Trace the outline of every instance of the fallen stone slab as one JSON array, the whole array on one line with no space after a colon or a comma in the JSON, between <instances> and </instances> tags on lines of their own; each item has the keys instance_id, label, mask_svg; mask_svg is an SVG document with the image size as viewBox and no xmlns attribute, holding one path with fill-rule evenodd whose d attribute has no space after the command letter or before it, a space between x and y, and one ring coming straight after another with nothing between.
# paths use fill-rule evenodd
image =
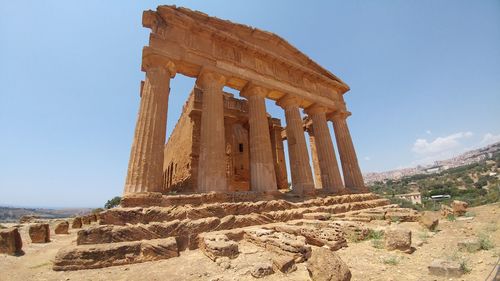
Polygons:
<instances>
[{"instance_id":1,"label":"fallen stone slab","mask_svg":"<svg viewBox=\"0 0 500 281\"><path fill-rule=\"evenodd\" d=\"M279 271L286 274L290 273L296 270L297 268L294 257L289 255L274 255L272 258L273 267L274 271Z\"/></svg>"},{"instance_id":2,"label":"fallen stone slab","mask_svg":"<svg viewBox=\"0 0 500 281\"><path fill-rule=\"evenodd\" d=\"M2 253L10 255L18 255L22 254L22 240L19 232L17 228L13 227L12 228L0 229L0 253Z\"/></svg>"},{"instance_id":3,"label":"fallen stone slab","mask_svg":"<svg viewBox=\"0 0 500 281\"><path fill-rule=\"evenodd\" d=\"M420 220L420 214L416 211L412 209L402 208L391 208L386 211L385 215L385 219L390 221L409 222L416 222Z\"/></svg>"},{"instance_id":4,"label":"fallen stone slab","mask_svg":"<svg viewBox=\"0 0 500 281\"><path fill-rule=\"evenodd\" d=\"M465 221L474 220L474 217L462 217L464 216L456 218L456 221Z\"/></svg>"},{"instance_id":5,"label":"fallen stone slab","mask_svg":"<svg viewBox=\"0 0 500 281\"><path fill-rule=\"evenodd\" d=\"M463 273L461 266L458 262L439 259L436 259L432 261L432 263L428 267L430 274L438 276L451 277L460 277Z\"/></svg>"},{"instance_id":6,"label":"fallen stone slab","mask_svg":"<svg viewBox=\"0 0 500 281\"><path fill-rule=\"evenodd\" d=\"M318 246L328 246L331 250L335 251L347 246L347 242L342 231L339 226L330 224L325 225L321 227L315 227L311 225L309 226L305 225L299 226L297 225L279 224L274 227L276 231L289 233L290 234L299 235L305 237L308 244Z\"/></svg>"},{"instance_id":7,"label":"fallen stone slab","mask_svg":"<svg viewBox=\"0 0 500 281\"><path fill-rule=\"evenodd\" d=\"M69 223L67 221L63 221L58 223L57 224L54 231L56 235L57 234L69 234L68 229L69 231Z\"/></svg>"},{"instance_id":8,"label":"fallen stone slab","mask_svg":"<svg viewBox=\"0 0 500 281\"><path fill-rule=\"evenodd\" d=\"M311 254L311 246L306 244L306 239L302 236L297 236L292 234L281 232L277 232L273 230L260 228L258 229L253 229L245 230L244 239L273 253L283 255L289 255L293 256L296 262L302 262L308 259Z\"/></svg>"},{"instance_id":9,"label":"fallen stone slab","mask_svg":"<svg viewBox=\"0 0 500 281\"><path fill-rule=\"evenodd\" d=\"M330 223L333 225L338 225L344 234L345 237L347 237L351 238L356 241L362 241L366 239L370 233L370 229L368 228L363 224L359 222L343 221L335 221Z\"/></svg>"},{"instance_id":10,"label":"fallen stone slab","mask_svg":"<svg viewBox=\"0 0 500 281\"><path fill-rule=\"evenodd\" d=\"M233 241L229 240L227 236L223 234L218 234L216 235L207 235L200 239L200 248L203 253L213 261L214 261L218 258L223 257L228 257L232 259L237 257L239 253L238 247L238 243Z\"/></svg>"},{"instance_id":11,"label":"fallen stone slab","mask_svg":"<svg viewBox=\"0 0 500 281\"><path fill-rule=\"evenodd\" d=\"M475 252L480 250L481 248L481 244L478 238L472 238L470 239L465 239L467 240L460 241L457 243L458 249L462 251Z\"/></svg>"},{"instance_id":12,"label":"fallen stone slab","mask_svg":"<svg viewBox=\"0 0 500 281\"><path fill-rule=\"evenodd\" d=\"M61 249L57 254L54 261L53 270L58 271L89 269L101 268L106 267L130 264L167 259L179 256L177 245L175 238L167 238L165 239L159 239L117 243L94 245L83 245L65 248Z\"/></svg>"},{"instance_id":13,"label":"fallen stone slab","mask_svg":"<svg viewBox=\"0 0 500 281\"><path fill-rule=\"evenodd\" d=\"M30 225L29 230L29 235L31 239L32 243L46 243L50 242L50 233L49 224L43 223L36 223L38 224L34 224Z\"/></svg>"}]
</instances>

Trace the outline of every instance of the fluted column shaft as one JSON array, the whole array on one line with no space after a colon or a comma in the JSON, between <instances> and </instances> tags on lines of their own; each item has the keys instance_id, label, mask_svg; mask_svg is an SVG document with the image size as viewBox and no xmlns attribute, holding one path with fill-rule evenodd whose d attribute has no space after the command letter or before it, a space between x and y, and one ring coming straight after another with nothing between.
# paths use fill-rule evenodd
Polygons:
<instances>
[{"instance_id":1,"label":"fluted column shaft","mask_svg":"<svg viewBox=\"0 0 500 281\"><path fill-rule=\"evenodd\" d=\"M313 166L314 176L314 180L315 188L317 189L321 189L322 187L321 174L318 157L314 134L313 134L312 130L308 130L309 136L309 140L311 155Z\"/></svg>"},{"instance_id":2,"label":"fluted column shaft","mask_svg":"<svg viewBox=\"0 0 500 281\"><path fill-rule=\"evenodd\" d=\"M223 95L222 90L226 79L221 75L213 72L202 72L196 82L197 87L202 91L202 106L200 136L200 149L198 175L198 191L203 192L223 192L227 191L227 184L225 168L225 141L224 118Z\"/></svg>"},{"instance_id":3,"label":"fluted column shaft","mask_svg":"<svg viewBox=\"0 0 500 281\"><path fill-rule=\"evenodd\" d=\"M260 87L251 85L246 87L242 93L248 100L249 135L250 157L251 191L264 191L273 192L277 190L276 175L274 168L273 158L268 120L266 114L265 100L266 94L266 90Z\"/></svg>"},{"instance_id":4,"label":"fluted column shaft","mask_svg":"<svg viewBox=\"0 0 500 281\"><path fill-rule=\"evenodd\" d=\"M318 154L318 158L321 174L322 188L328 192L339 193L344 187L336 158L332 141L326 118L326 110L320 106L316 108L311 108L308 113L312 120L316 146Z\"/></svg>"},{"instance_id":5,"label":"fluted column shaft","mask_svg":"<svg viewBox=\"0 0 500 281\"><path fill-rule=\"evenodd\" d=\"M366 192L367 190L365 186L361 171L358 162L351 136L347 125L346 118L351 114L347 112L336 112L331 119L333 123L338 148L346 187L349 191L356 192Z\"/></svg>"},{"instance_id":6,"label":"fluted column shaft","mask_svg":"<svg viewBox=\"0 0 500 281\"><path fill-rule=\"evenodd\" d=\"M161 191L162 185L163 159L163 155L166 133L168 102L170 88L170 78L174 74L169 70L162 66L152 66L146 69L146 80L142 88L140 105L130 157L124 193L149 192L157 192Z\"/></svg>"},{"instance_id":7,"label":"fluted column shaft","mask_svg":"<svg viewBox=\"0 0 500 281\"><path fill-rule=\"evenodd\" d=\"M290 169L292 180L293 192L301 195L304 194L314 194L314 184L307 149L302 122L297 101L293 98L285 98L278 101L278 105L284 108L285 112L287 138L289 154Z\"/></svg>"}]
</instances>

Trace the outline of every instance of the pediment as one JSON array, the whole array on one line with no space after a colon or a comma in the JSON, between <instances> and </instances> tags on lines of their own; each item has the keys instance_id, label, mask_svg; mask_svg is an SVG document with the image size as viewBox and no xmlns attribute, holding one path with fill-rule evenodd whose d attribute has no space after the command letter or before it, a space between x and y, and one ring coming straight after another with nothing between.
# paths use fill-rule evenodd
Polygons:
<instances>
[{"instance_id":1,"label":"pediment","mask_svg":"<svg viewBox=\"0 0 500 281\"><path fill-rule=\"evenodd\" d=\"M284 39L273 33L248 26L217 18L198 11L194 11L186 8L166 5L157 7L157 14L161 17L165 24L181 24L199 30L208 29L212 31L216 30L218 34L242 42L247 45L264 51L272 56L281 58L300 66L325 78L336 82L342 85L345 90L350 89L345 83L329 71L325 69L315 62Z\"/></svg>"}]
</instances>

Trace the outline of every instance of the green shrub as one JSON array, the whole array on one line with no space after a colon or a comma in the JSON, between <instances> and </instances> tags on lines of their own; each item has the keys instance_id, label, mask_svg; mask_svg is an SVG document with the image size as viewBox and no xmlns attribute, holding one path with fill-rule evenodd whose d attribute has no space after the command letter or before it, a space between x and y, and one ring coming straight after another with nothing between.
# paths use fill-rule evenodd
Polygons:
<instances>
[{"instance_id":1,"label":"green shrub","mask_svg":"<svg viewBox=\"0 0 500 281\"><path fill-rule=\"evenodd\" d=\"M105 210L102 208L95 208L97 209L93 209L92 212L93 214L97 214Z\"/></svg>"},{"instance_id":2,"label":"green shrub","mask_svg":"<svg viewBox=\"0 0 500 281\"><path fill-rule=\"evenodd\" d=\"M451 222L457 221L456 220L456 219L455 215L451 214L448 214L447 216L447 220Z\"/></svg>"},{"instance_id":3,"label":"green shrub","mask_svg":"<svg viewBox=\"0 0 500 281\"><path fill-rule=\"evenodd\" d=\"M382 230L377 231L375 230L370 229L369 232L368 236L367 234L367 239L379 239L383 238L384 234L384 231Z\"/></svg>"},{"instance_id":4,"label":"green shrub","mask_svg":"<svg viewBox=\"0 0 500 281\"><path fill-rule=\"evenodd\" d=\"M371 240L372 247L373 247L377 249L383 249L384 247L384 245L383 240L379 239L375 239Z\"/></svg>"},{"instance_id":5,"label":"green shrub","mask_svg":"<svg viewBox=\"0 0 500 281\"><path fill-rule=\"evenodd\" d=\"M119 206L121 199L121 197L117 196L107 201L104 206L105 209L110 209Z\"/></svg>"},{"instance_id":6,"label":"green shrub","mask_svg":"<svg viewBox=\"0 0 500 281\"><path fill-rule=\"evenodd\" d=\"M467 274L471 272L472 270L472 268L468 261L469 260L461 260L460 263L460 269L464 272L462 273Z\"/></svg>"},{"instance_id":7,"label":"green shrub","mask_svg":"<svg viewBox=\"0 0 500 281\"><path fill-rule=\"evenodd\" d=\"M481 250L489 250L495 247L493 243L490 239L488 235L484 234L480 234L479 237L479 241Z\"/></svg>"},{"instance_id":8,"label":"green shrub","mask_svg":"<svg viewBox=\"0 0 500 281\"><path fill-rule=\"evenodd\" d=\"M399 264L399 259L395 256L391 256L386 258L383 260L383 263L388 265L392 265L394 266Z\"/></svg>"},{"instance_id":9,"label":"green shrub","mask_svg":"<svg viewBox=\"0 0 500 281\"><path fill-rule=\"evenodd\" d=\"M473 212L468 211L469 212L467 212L463 215L466 217L474 217L477 215Z\"/></svg>"}]
</instances>

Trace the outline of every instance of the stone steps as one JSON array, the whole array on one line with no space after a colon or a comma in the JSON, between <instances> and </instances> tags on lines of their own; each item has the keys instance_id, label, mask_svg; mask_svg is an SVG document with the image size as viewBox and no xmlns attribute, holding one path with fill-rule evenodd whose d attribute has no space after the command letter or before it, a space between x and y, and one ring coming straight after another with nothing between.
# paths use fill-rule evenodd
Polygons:
<instances>
[{"instance_id":1,"label":"stone steps","mask_svg":"<svg viewBox=\"0 0 500 281\"><path fill-rule=\"evenodd\" d=\"M387 199L376 199L366 201L340 204L328 206L319 206L279 211L275 211L267 213L244 215L230 215L220 219L216 217L211 217L193 220L189 219L181 220L175 220L167 222L155 222L147 224L138 224L122 226L116 225L101 225L88 228L78 232L77 243L79 245L99 244L162 238L171 237L176 237L180 249L188 248L193 249L197 248L197 235L201 233L222 230L280 222L284 222L292 220L302 219L304 214L311 213L324 212L334 214L349 211L377 207L387 204Z\"/></svg>"},{"instance_id":2,"label":"stone steps","mask_svg":"<svg viewBox=\"0 0 500 281\"><path fill-rule=\"evenodd\" d=\"M186 205L182 206L176 205L165 207L152 207L142 208L138 207L130 208L115 208L99 213L99 224L104 225L110 224L118 225L146 223L190 219L197 219L209 217L215 217L222 218L229 215L242 215L266 213L278 211L334 205L380 199L380 197L370 192L365 194L355 194L321 197L297 202L283 199L252 202L237 202L215 203L200 205Z\"/></svg>"}]
</instances>

